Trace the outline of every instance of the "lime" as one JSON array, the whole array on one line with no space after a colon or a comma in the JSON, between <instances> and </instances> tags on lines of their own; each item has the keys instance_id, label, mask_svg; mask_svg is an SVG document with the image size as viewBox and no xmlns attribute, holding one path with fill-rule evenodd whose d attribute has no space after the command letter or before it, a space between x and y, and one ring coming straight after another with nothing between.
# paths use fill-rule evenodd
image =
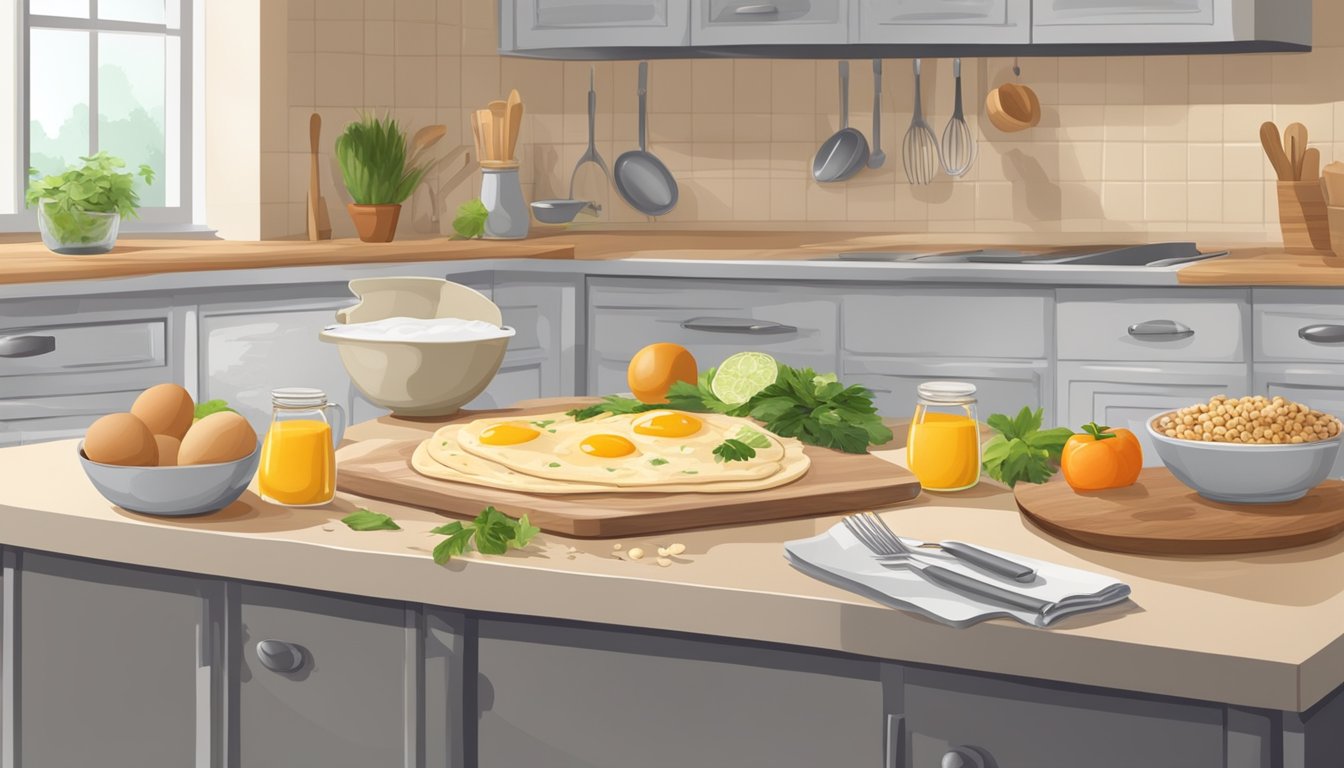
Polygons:
<instances>
[{"instance_id":1,"label":"lime","mask_svg":"<svg viewBox=\"0 0 1344 768\"><path fill-rule=\"evenodd\" d=\"M771 384L775 382L778 375L778 365L774 358L762 352L740 352L729 357L718 367L711 383L711 391L720 400L726 404L737 405L744 403Z\"/></svg>"}]
</instances>

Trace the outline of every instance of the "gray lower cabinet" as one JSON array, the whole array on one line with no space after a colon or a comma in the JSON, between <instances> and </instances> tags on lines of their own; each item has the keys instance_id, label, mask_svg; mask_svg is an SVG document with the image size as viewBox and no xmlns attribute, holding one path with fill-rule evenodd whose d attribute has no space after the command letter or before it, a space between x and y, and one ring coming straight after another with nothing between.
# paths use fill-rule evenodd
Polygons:
<instances>
[{"instance_id":1,"label":"gray lower cabinet","mask_svg":"<svg viewBox=\"0 0 1344 768\"><path fill-rule=\"evenodd\" d=\"M405 724L417 722L417 613L401 605L247 584L239 586L239 651L236 701L238 714L236 741L239 768L269 768L273 766L321 766L325 768L416 765L417 733Z\"/></svg>"},{"instance_id":2,"label":"gray lower cabinet","mask_svg":"<svg viewBox=\"0 0 1344 768\"><path fill-rule=\"evenodd\" d=\"M1146 429L1147 420L1155 414L1207 400L1215 394L1241 394L1249 391L1251 384L1250 367L1239 363L1199 363L1148 365L1121 363L1090 363L1061 361L1058 365L1059 423L1076 428L1091 421L1114 427L1124 427L1133 431L1143 445L1145 466L1161 466Z\"/></svg>"},{"instance_id":3,"label":"gray lower cabinet","mask_svg":"<svg viewBox=\"0 0 1344 768\"><path fill-rule=\"evenodd\" d=\"M7 635L15 643L5 651L14 654L14 742L3 746L13 752L11 765L25 767L104 766L108 768L181 768L198 765L198 735L210 720L210 650L204 624L216 586L207 580L30 552L6 553L14 566L5 570L14 603L7 606Z\"/></svg>"},{"instance_id":4,"label":"gray lower cabinet","mask_svg":"<svg viewBox=\"0 0 1344 768\"><path fill-rule=\"evenodd\" d=\"M838 768L880 768L884 742L883 696L878 663L621 631L482 618L478 626L479 768L542 766L549 768L681 768L690 764L707 768L779 768L783 766L834 766Z\"/></svg>"},{"instance_id":5,"label":"gray lower cabinet","mask_svg":"<svg viewBox=\"0 0 1344 768\"><path fill-rule=\"evenodd\" d=\"M1253 392L1269 396L1280 396L1293 401L1307 404L1315 409L1337 415L1344 414L1344 365L1314 364L1259 364L1255 366ZM1344 477L1344 453L1338 457L1331 473L1332 477Z\"/></svg>"},{"instance_id":6,"label":"gray lower cabinet","mask_svg":"<svg viewBox=\"0 0 1344 768\"><path fill-rule=\"evenodd\" d=\"M978 754L984 766L1020 768L1085 766L1091 768L1224 768L1232 765L1259 768L1270 764L1245 759L1252 751L1246 749L1225 763L1225 716L1224 707L1163 700L1108 696L1088 691L1042 686L936 670L908 669L896 675L904 681L896 695L903 720L901 768L929 768L977 765L969 761L948 761L947 754Z\"/></svg>"},{"instance_id":7,"label":"gray lower cabinet","mask_svg":"<svg viewBox=\"0 0 1344 768\"><path fill-rule=\"evenodd\" d=\"M492 287L483 289L500 308L504 324L515 329L516 335L509 340L508 350L498 372L485 391L466 407L473 408L506 408L521 400L572 395L578 391L577 347L579 311L577 304L578 288L573 278L568 276L550 279L543 275L533 276L498 272Z\"/></svg>"},{"instance_id":8,"label":"gray lower cabinet","mask_svg":"<svg viewBox=\"0 0 1344 768\"><path fill-rule=\"evenodd\" d=\"M1016 413L1023 407L1042 408L1046 424L1053 423L1054 405L1052 393L1053 385L1048 361L983 360L878 358L855 357L842 359L841 378L845 383L859 384L871 390L880 414L890 418L910 418L913 414L917 399L916 389L920 383L932 380L954 380L972 383L977 387L978 415L983 422L992 413Z\"/></svg>"},{"instance_id":9,"label":"gray lower cabinet","mask_svg":"<svg viewBox=\"0 0 1344 768\"><path fill-rule=\"evenodd\" d=\"M587 341L588 365L587 388L592 395L629 391L626 376L629 361L638 350L654 342L674 342L687 348L696 357L701 371L717 365L729 355L745 350L765 351L788 365L813 367L818 373L837 371L839 334L839 299L832 291L798 284L708 280L592 278L588 284Z\"/></svg>"}]
</instances>

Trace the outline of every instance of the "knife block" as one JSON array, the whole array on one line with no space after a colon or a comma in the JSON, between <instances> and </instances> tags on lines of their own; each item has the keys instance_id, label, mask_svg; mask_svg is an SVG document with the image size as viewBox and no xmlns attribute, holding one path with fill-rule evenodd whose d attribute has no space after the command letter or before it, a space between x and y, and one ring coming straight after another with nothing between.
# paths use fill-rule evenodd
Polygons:
<instances>
[{"instance_id":1,"label":"knife block","mask_svg":"<svg viewBox=\"0 0 1344 768\"><path fill-rule=\"evenodd\" d=\"M1285 247L1323 251L1331 251L1331 231L1324 193L1319 181L1280 181L1277 185L1280 220Z\"/></svg>"}]
</instances>

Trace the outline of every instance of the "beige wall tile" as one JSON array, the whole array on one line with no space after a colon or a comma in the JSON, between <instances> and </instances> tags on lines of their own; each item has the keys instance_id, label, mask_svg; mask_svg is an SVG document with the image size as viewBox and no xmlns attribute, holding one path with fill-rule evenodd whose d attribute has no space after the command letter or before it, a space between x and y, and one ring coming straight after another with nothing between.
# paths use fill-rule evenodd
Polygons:
<instances>
[{"instance_id":1,"label":"beige wall tile","mask_svg":"<svg viewBox=\"0 0 1344 768\"><path fill-rule=\"evenodd\" d=\"M437 97L437 65L434 56L404 56L400 55L395 58L395 102L398 107L432 107L436 105Z\"/></svg>"},{"instance_id":2,"label":"beige wall tile","mask_svg":"<svg viewBox=\"0 0 1344 768\"><path fill-rule=\"evenodd\" d=\"M739 59L733 62L734 102L736 112L757 113L769 113L772 107L772 63L768 60Z\"/></svg>"},{"instance_id":3,"label":"beige wall tile","mask_svg":"<svg viewBox=\"0 0 1344 768\"><path fill-rule=\"evenodd\" d=\"M1116 142L1110 142L1105 145L1103 159L1103 178L1107 181L1142 181L1144 177L1144 145L1140 143Z\"/></svg>"},{"instance_id":4,"label":"beige wall tile","mask_svg":"<svg viewBox=\"0 0 1344 768\"><path fill-rule=\"evenodd\" d=\"M290 53L287 58L288 71L287 76L287 89L288 99L291 104L315 104L316 62L315 54L307 53Z\"/></svg>"},{"instance_id":5,"label":"beige wall tile","mask_svg":"<svg viewBox=\"0 0 1344 768\"><path fill-rule=\"evenodd\" d=\"M290 19L314 19L314 0L288 0L287 5L287 12Z\"/></svg>"},{"instance_id":6,"label":"beige wall tile","mask_svg":"<svg viewBox=\"0 0 1344 768\"><path fill-rule=\"evenodd\" d=\"M357 54L317 53L316 58L317 75L315 103L320 106L336 106L361 107L364 103L364 78L363 55Z\"/></svg>"},{"instance_id":7,"label":"beige wall tile","mask_svg":"<svg viewBox=\"0 0 1344 768\"><path fill-rule=\"evenodd\" d=\"M436 54L442 57L458 58L462 52L463 28L458 24L447 24L441 23L436 26ZM520 59L512 59L516 61L523 61Z\"/></svg>"},{"instance_id":8,"label":"beige wall tile","mask_svg":"<svg viewBox=\"0 0 1344 768\"><path fill-rule=\"evenodd\" d=\"M847 220L857 222L887 222L892 220L895 214L895 186L890 178L882 179L861 180L857 178L846 185Z\"/></svg>"},{"instance_id":9,"label":"beige wall tile","mask_svg":"<svg viewBox=\"0 0 1344 768\"><path fill-rule=\"evenodd\" d=\"M1059 181L1098 181L1104 177L1104 144L1100 142L1066 142L1059 145L1060 152Z\"/></svg>"},{"instance_id":10,"label":"beige wall tile","mask_svg":"<svg viewBox=\"0 0 1344 768\"><path fill-rule=\"evenodd\" d=\"M364 53L364 32L363 21L347 20L317 20L315 24L315 50L324 53Z\"/></svg>"},{"instance_id":11,"label":"beige wall tile","mask_svg":"<svg viewBox=\"0 0 1344 768\"><path fill-rule=\"evenodd\" d=\"M318 19L360 19L364 18L365 6L364 0L316 0L312 3L314 10L313 16ZM389 5L392 0L381 0Z\"/></svg>"},{"instance_id":12,"label":"beige wall tile","mask_svg":"<svg viewBox=\"0 0 1344 768\"><path fill-rule=\"evenodd\" d=\"M1224 144L1223 149L1223 179L1228 180L1260 181L1266 178L1268 170L1268 163L1260 144Z\"/></svg>"},{"instance_id":13,"label":"beige wall tile","mask_svg":"<svg viewBox=\"0 0 1344 768\"><path fill-rule=\"evenodd\" d=\"M1223 148L1222 144L1206 143L1193 143L1188 145L1187 178L1191 181L1215 182L1220 181L1224 178L1223 156Z\"/></svg>"},{"instance_id":14,"label":"beige wall tile","mask_svg":"<svg viewBox=\"0 0 1344 768\"><path fill-rule=\"evenodd\" d=\"M1107 181L1102 184L1101 202L1103 215L1107 219L1113 221L1130 222L1142 220L1145 215L1144 204L1144 185L1138 182L1124 181Z\"/></svg>"},{"instance_id":15,"label":"beige wall tile","mask_svg":"<svg viewBox=\"0 0 1344 768\"><path fill-rule=\"evenodd\" d=\"M1264 222L1265 188L1264 182L1252 181L1224 181L1223 186L1223 221L1231 224L1239 223Z\"/></svg>"},{"instance_id":16,"label":"beige wall tile","mask_svg":"<svg viewBox=\"0 0 1344 768\"><path fill-rule=\"evenodd\" d=\"M777 221L795 222L807 220L807 182L800 179L794 180L772 179L771 184L770 209L770 220Z\"/></svg>"},{"instance_id":17,"label":"beige wall tile","mask_svg":"<svg viewBox=\"0 0 1344 768\"><path fill-rule=\"evenodd\" d=\"M692 114L692 139L696 142L732 142L734 138L734 119L732 114L720 114L697 112Z\"/></svg>"},{"instance_id":18,"label":"beige wall tile","mask_svg":"<svg viewBox=\"0 0 1344 768\"><path fill-rule=\"evenodd\" d=\"M815 79L816 67L814 62L799 60L771 61L771 105L777 115L815 114L816 90Z\"/></svg>"},{"instance_id":19,"label":"beige wall tile","mask_svg":"<svg viewBox=\"0 0 1344 768\"><path fill-rule=\"evenodd\" d=\"M395 7L394 17L399 20L422 22L434 22L436 18L436 0L392 0Z\"/></svg>"},{"instance_id":20,"label":"beige wall tile","mask_svg":"<svg viewBox=\"0 0 1344 768\"><path fill-rule=\"evenodd\" d=\"M1184 223L1187 217L1187 185L1182 182L1150 182L1145 187L1145 220L1151 222Z\"/></svg>"},{"instance_id":21,"label":"beige wall tile","mask_svg":"<svg viewBox=\"0 0 1344 768\"><path fill-rule=\"evenodd\" d=\"M1223 221L1223 184L1217 181L1201 182L1192 181L1187 186L1187 218L1190 223L1216 223Z\"/></svg>"},{"instance_id":22,"label":"beige wall tile","mask_svg":"<svg viewBox=\"0 0 1344 768\"><path fill-rule=\"evenodd\" d=\"M734 112L734 82L732 74L733 60L695 60L691 62L692 82L692 98L693 112L730 113Z\"/></svg>"},{"instance_id":23,"label":"beige wall tile","mask_svg":"<svg viewBox=\"0 0 1344 768\"><path fill-rule=\"evenodd\" d=\"M398 56L432 56L436 54L436 45L437 29L436 25L418 21L405 21L399 20L394 22L394 29L395 51ZM492 53L494 46L492 40L491 49L486 54Z\"/></svg>"},{"instance_id":24,"label":"beige wall tile","mask_svg":"<svg viewBox=\"0 0 1344 768\"><path fill-rule=\"evenodd\" d=\"M364 18L371 19L391 20L395 18L395 4L394 0L364 0Z\"/></svg>"},{"instance_id":25,"label":"beige wall tile","mask_svg":"<svg viewBox=\"0 0 1344 768\"><path fill-rule=\"evenodd\" d=\"M1184 143L1150 143L1145 145L1144 154L1144 180L1150 182L1186 181L1188 171L1188 146Z\"/></svg>"},{"instance_id":26,"label":"beige wall tile","mask_svg":"<svg viewBox=\"0 0 1344 768\"><path fill-rule=\"evenodd\" d=\"M289 53L298 53L313 52L315 48L315 23L311 20L289 19L287 23L287 39L288 45L287 49Z\"/></svg>"},{"instance_id":27,"label":"beige wall tile","mask_svg":"<svg viewBox=\"0 0 1344 768\"><path fill-rule=\"evenodd\" d=\"M396 81L396 59L392 56L381 56L367 55L363 58L365 70L365 92L364 107L377 110L387 110L396 105L395 85Z\"/></svg>"},{"instance_id":28,"label":"beige wall tile","mask_svg":"<svg viewBox=\"0 0 1344 768\"><path fill-rule=\"evenodd\" d=\"M736 178L733 183L732 217L737 221L768 221L771 217L771 203L772 185L770 181L765 179L750 179Z\"/></svg>"},{"instance_id":29,"label":"beige wall tile","mask_svg":"<svg viewBox=\"0 0 1344 768\"><path fill-rule=\"evenodd\" d=\"M1077 58L1069 61L1067 66L1061 68L1059 72L1058 89L1059 104L1082 105L1106 104L1107 60L1102 58Z\"/></svg>"}]
</instances>

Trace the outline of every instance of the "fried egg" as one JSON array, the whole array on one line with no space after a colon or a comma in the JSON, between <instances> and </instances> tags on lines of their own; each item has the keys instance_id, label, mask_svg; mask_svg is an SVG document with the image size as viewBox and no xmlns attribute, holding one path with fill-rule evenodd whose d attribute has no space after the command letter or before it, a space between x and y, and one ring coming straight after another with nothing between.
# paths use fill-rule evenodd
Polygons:
<instances>
[{"instance_id":1,"label":"fried egg","mask_svg":"<svg viewBox=\"0 0 1344 768\"><path fill-rule=\"evenodd\" d=\"M579 422L562 414L547 414L528 419L509 418L480 420L463 425L456 435L461 451L520 473L552 480L622 486L649 486L672 483L695 484L765 478L779 471L785 451L780 439L750 420L717 414L693 414L669 410L658 410L645 413L599 417ZM729 438L755 444L756 455L749 460L726 462L713 455L716 448Z\"/></svg>"}]
</instances>

